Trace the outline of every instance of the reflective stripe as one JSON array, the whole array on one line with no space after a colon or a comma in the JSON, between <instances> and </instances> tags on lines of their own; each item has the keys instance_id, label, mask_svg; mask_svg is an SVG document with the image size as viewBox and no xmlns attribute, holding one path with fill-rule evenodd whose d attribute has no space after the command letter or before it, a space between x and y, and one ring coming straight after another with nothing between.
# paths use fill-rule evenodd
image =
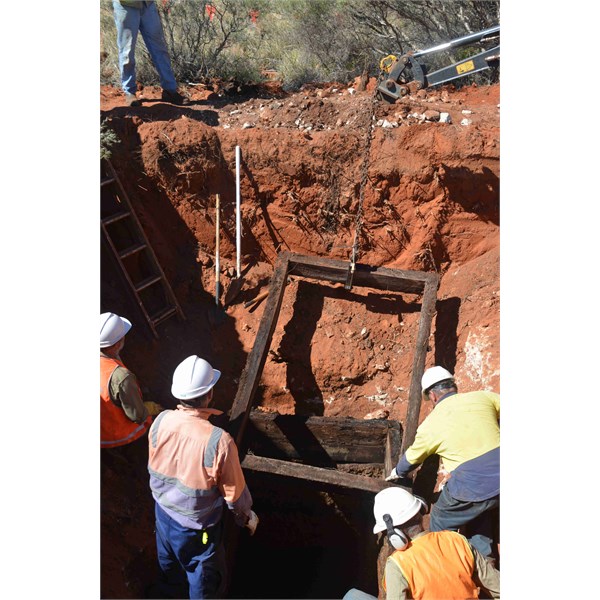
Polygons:
<instances>
[{"instance_id":1,"label":"reflective stripe","mask_svg":"<svg viewBox=\"0 0 600 600\"><path fill-rule=\"evenodd\" d=\"M123 438L117 440L105 441L101 441L101 446L108 446L122 443L132 438L138 433L145 428L145 421L130 433L130 434Z\"/></svg>"},{"instance_id":2,"label":"reflective stripe","mask_svg":"<svg viewBox=\"0 0 600 600\"><path fill-rule=\"evenodd\" d=\"M202 497L215 496L219 494L218 489L215 487L207 489L196 489L186 486L176 478L167 476L159 473L148 467L148 470L151 475L167 484L174 486L184 494L190 497Z\"/></svg>"},{"instance_id":3,"label":"reflective stripe","mask_svg":"<svg viewBox=\"0 0 600 600\"><path fill-rule=\"evenodd\" d=\"M204 457L204 461L203 466L209 468L213 466L214 461L218 444L222 434L223 430L218 427L214 427L211 433L206 450Z\"/></svg>"},{"instance_id":4,"label":"reflective stripe","mask_svg":"<svg viewBox=\"0 0 600 600\"><path fill-rule=\"evenodd\" d=\"M152 446L155 448L157 445L157 436L158 432L159 424L162 419L167 413L172 411L163 411L156 417L153 424L151 428L151 436Z\"/></svg>"}]
</instances>

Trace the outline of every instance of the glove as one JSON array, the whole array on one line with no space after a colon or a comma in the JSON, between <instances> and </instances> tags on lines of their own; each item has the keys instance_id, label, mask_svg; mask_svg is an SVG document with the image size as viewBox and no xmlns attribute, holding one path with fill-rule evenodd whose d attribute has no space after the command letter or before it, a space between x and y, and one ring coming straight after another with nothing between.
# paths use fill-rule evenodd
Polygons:
<instances>
[{"instance_id":1,"label":"glove","mask_svg":"<svg viewBox=\"0 0 600 600\"><path fill-rule=\"evenodd\" d=\"M161 413L161 412L166 409L159 404L155 402L151 401L144 401L144 405L146 408L150 416L156 416Z\"/></svg>"},{"instance_id":2,"label":"glove","mask_svg":"<svg viewBox=\"0 0 600 600\"><path fill-rule=\"evenodd\" d=\"M255 512L251 510L249 518L245 526L247 528L250 530L250 536L254 535L255 532L259 522L259 519Z\"/></svg>"},{"instance_id":3,"label":"glove","mask_svg":"<svg viewBox=\"0 0 600 600\"><path fill-rule=\"evenodd\" d=\"M399 477L396 471L396 468L394 467L391 472L385 479L385 481L390 481L398 479Z\"/></svg>"}]
</instances>

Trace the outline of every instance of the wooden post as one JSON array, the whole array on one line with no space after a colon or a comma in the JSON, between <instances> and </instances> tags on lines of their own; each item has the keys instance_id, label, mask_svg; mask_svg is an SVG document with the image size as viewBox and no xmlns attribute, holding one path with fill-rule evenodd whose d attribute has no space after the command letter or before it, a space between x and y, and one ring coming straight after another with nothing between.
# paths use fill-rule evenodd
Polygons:
<instances>
[{"instance_id":1,"label":"wooden post","mask_svg":"<svg viewBox=\"0 0 600 600\"><path fill-rule=\"evenodd\" d=\"M437 297L437 290L439 283L439 276L432 274L426 283L422 300L419 329L417 336L416 349L413 362L412 374L409 395L409 403L402 442L402 453L411 445L415 438L418 425L422 397L421 390L421 380L424 370L432 319L434 314Z\"/></svg>"},{"instance_id":2,"label":"wooden post","mask_svg":"<svg viewBox=\"0 0 600 600\"><path fill-rule=\"evenodd\" d=\"M288 262L287 253L281 253L278 258L270 284L266 307L262 317L252 350L248 356L244 370L241 375L237 393L230 412L229 421L230 425L229 432L235 437L236 443L240 449L246 422L252 405L252 401L264 366L274 330L276 325L287 280Z\"/></svg>"}]
</instances>

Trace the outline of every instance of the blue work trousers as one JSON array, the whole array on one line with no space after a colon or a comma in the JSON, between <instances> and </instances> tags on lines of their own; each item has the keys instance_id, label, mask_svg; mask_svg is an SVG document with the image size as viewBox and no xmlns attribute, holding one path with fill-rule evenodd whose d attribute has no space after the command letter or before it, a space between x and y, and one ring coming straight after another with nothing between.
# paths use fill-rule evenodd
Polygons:
<instances>
[{"instance_id":1,"label":"blue work trousers","mask_svg":"<svg viewBox=\"0 0 600 600\"><path fill-rule=\"evenodd\" d=\"M431 511L429 531L438 531L449 530L456 531L460 528L465 534L472 546L484 556L491 556L494 527L493 510L499 507L499 496L495 496L489 499L481 501L464 501L453 498L445 486Z\"/></svg>"},{"instance_id":2,"label":"blue work trousers","mask_svg":"<svg viewBox=\"0 0 600 600\"><path fill-rule=\"evenodd\" d=\"M140 32L160 78L160 85L164 90L173 92L177 90L177 84L172 71L170 59L164 38L162 25L155 1L141 2L139 8L124 6L117 0L113 0L113 8L116 27L122 88L126 93L135 94L137 88L135 66L135 50L138 34Z\"/></svg>"},{"instance_id":3,"label":"blue work trousers","mask_svg":"<svg viewBox=\"0 0 600 600\"><path fill-rule=\"evenodd\" d=\"M222 543L223 521L205 530L195 530L182 526L173 519L156 503L155 511L156 521L156 535L157 553L160 572L159 588L166 598L188 598L192 599L217 598L224 587L225 579L225 561L224 548Z\"/></svg>"}]
</instances>

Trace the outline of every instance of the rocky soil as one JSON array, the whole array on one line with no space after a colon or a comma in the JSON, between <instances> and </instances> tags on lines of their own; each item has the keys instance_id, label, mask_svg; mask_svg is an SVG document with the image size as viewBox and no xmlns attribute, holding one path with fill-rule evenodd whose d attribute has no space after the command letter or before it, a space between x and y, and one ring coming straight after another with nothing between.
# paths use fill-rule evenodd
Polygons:
<instances>
[{"instance_id":1,"label":"rocky soil","mask_svg":"<svg viewBox=\"0 0 600 600\"><path fill-rule=\"evenodd\" d=\"M499 197L500 159L499 86L453 88L423 91L392 104L374 100L375 81L346 84L313 85L291 95L275 85L251 89L224 89L221 85L188 87L189 104L182 108L160 102L160 89L144 88L142 107L126 108L119 89L101 88L101 116L120 138L111 158L187 318L159 324L160 340L152 338L108 259L103 253L101 307L131 318L134 324L123 355L126 364L137 374L147 398L171 408L175 403L169 392L172 369L189 354L203 355L224 373L215 393L217 406L226 411L231 405L238 381L258 329L265 302L248 309L243 304L267 289L278 252L285 251L348 260L354 240L360 197L364 196L358 263L376 266L437 272L442 276L426 365L441 364L455 372L460 389L499 389ZM420 306L419 296L311 281L291 274L255 404L265 410L312 415L405 419ZM242 255L244 286L226 309L215 306L215 194L221 199L221 287L225 292L235 275L235 146L241 147ZM124 557L117 566L103 555L103 597L136 597L122 575ZM150 563L152 539L127 538L121 527L120 553ZM103 489L103 505L111 506L110 494ZM421 420L433 407L424 405Z\"/></svg>"}]
</instances>

